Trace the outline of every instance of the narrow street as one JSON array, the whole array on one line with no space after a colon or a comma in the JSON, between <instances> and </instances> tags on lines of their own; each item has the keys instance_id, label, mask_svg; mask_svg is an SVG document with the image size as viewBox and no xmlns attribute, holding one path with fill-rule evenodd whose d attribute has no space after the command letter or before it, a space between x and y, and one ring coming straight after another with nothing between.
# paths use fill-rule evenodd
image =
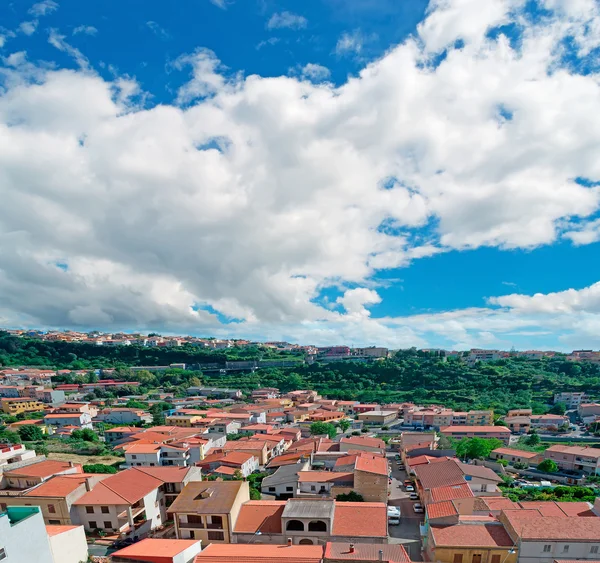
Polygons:
<instances>
[{"instance_id":1,"label":"narrow street","mask_svg":"<svg viewBox=\"0 0 600 563\"><path fill-rule=\"evenodd\" d=\"M392 482L390 495L388 504L392 506L399 506L401 513L400 525L396 526L389 526L390 543L402 543L413 561L422 561L419 525L424 521L424 514L414 513L413 506L417 501L411 501L408 494L405 490L403 485L404 481L407 477L405 471L399 470L394 458L396 452L388 452L387 456L392 468Z\"/></svg>"}]
</instances>

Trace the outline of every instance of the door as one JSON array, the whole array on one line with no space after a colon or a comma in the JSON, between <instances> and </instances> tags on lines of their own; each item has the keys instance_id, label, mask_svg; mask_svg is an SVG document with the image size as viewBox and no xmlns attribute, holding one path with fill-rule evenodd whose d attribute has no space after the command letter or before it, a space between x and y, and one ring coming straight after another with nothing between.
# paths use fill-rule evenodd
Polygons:
<instances>
[{"instance_id":1,"label":"door","mask_svg":"<svg viewBox=\"0 0 600 563\"><path fill-rule=\"evenodd\" d=\"M481 563L482 561L482 555L480 554L473 554L472 559L472 563Z\"/></svg>"}]
</instances>

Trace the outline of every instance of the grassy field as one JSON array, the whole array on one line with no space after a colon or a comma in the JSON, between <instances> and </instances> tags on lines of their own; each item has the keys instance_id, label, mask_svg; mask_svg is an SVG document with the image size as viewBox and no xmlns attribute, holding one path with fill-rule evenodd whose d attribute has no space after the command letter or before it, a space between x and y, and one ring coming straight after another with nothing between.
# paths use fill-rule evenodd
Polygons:
<instances>
[{"instance_id":1,"label":"grassy field","mask_svg":"<svg viewBox=\"0 0 600 563\"><path fill-rule=\"evenodd\" d=\"M54 453L52 452L47 455L47 459L62 461L70 461L74 463L85 464L100 464L111 465L117 462L124 462L124 458L110 455L97 456L89 455L83 455L67 453Z\"/></svg>"}]
</instances>

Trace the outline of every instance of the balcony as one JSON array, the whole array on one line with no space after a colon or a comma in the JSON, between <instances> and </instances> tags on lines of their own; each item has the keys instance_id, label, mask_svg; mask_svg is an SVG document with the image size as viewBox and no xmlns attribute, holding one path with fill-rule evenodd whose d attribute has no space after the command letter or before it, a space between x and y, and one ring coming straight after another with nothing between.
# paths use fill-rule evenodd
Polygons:
<instances>
[{"instance_id":1,"label":"balcony","mask_svg":"<svg viewBox=\"0 0 600 563\"><path fill-rule=\"evenodd\" d=\"M145 509L144 505L140 505L138 506L132 507L132 518L135 518L141 514L145 511ZM123 520L128 520L128 512L129 511L125 510L123 511L117 515L117 518Z\"/></svg>"},{"instance_id":2,"label":"balcony","mask_svg":"<svg viewBox=\"0 0 600 563\"><path fill-rule=\"evenodd\" d=\"M216 524L210 523L206 524L206 526L207 529L218 530L223 530L223 524L221 523Z\"/></svg>"},{"instance_id":3,"label":"balcony","mask_svg":"<svg viewBox=\"0 0 600 563\"><path fill-rule=\"evenodd\" d=\"M189 529L205 529L206 526L205 526L203 522L181 522L181 520L178 524L180 528ZM210 524L209 527L211 526Z\"/></svg>"}]
</instances>

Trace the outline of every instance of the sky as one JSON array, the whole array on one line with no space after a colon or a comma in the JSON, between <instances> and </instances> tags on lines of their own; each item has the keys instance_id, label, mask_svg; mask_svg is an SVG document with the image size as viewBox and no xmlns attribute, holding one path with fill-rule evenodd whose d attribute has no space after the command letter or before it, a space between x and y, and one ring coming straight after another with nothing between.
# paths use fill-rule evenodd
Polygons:
<instances>
[{"instance_id":1,"label":"sky","mask_svg":"<svg viewBox=\"0 0 600 563\"><path fill-rule=\"evenodd\" d=\"M8 0L0 4L0 326L51 329L137 331L297 342L305 344L405 347L553 349L600 348L600 1L591 0L130 0Z\"/></svg>"}]
</instances>

